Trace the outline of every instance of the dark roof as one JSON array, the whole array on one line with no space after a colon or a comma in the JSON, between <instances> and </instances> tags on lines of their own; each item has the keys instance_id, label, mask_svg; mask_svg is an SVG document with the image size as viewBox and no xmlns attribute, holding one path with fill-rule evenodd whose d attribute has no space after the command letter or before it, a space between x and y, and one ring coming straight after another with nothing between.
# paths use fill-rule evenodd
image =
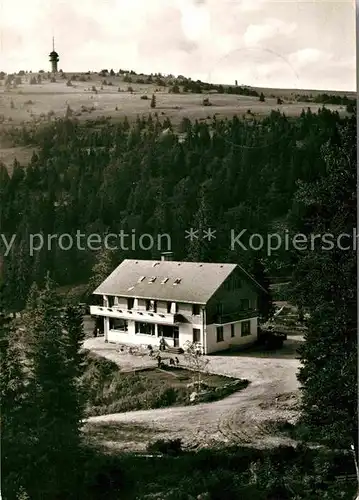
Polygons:
<instances>
[{"instance_id":1,"label":"dark roof","mask_svg":"<svg viewBox=\"0 0 359 500\"><path fill-rule=\"evenodd\" d=\"M236 268L241 266L233 264L187 262L143 260L137 260L125 259L103 282L93 293L100 295L113 295L125 297L135 297L139 298L191 303L206 304L210 298ZM258 283L247 273L241 268L250 280L260 287Z\"/></svg>"}]
</instances>

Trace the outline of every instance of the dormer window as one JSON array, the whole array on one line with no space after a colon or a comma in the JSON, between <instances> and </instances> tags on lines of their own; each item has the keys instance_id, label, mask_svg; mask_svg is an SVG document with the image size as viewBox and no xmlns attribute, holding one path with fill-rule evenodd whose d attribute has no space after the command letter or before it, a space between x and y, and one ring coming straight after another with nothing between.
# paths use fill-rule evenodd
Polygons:
<instances>
[{"instance_id":1,"label":"dormer window","mask_svg":"<svg viewBox=\"0 0 359 500\"><path fill-rule=\"evenodd\" d=\"M156 278L157 277L152 277L150 278L148 283L150 283L150 284L155 282Z\"/></svg>"},{"instance_id":2,"label":"dormer window","mask_svg":"<svg viewBox=\"0 0 359 500\"><path fill-rule=\"evenodd\" d=\"M167 282L169 278L165 278L161 281L161 285L162 284L168 283Z\"/></svg>"},{"instance_id":3,"label":"dormer window","mask_svg":"<svg viewBox=\"0 0 359 500\"><path fill-rule=\"evenodd\" d=\"M141 276L138 281L138 283L141 283L145 278L145 276Z\"/></svg>"},{"instance_id":4,"label":"dormer window","mask_svg":"<svg viewBox=\"0 0 359 500\"><path fill-rule=\"evenodd\" d=\"M181 278L179 278L174 281L174 285L177 285L181 283Z\"/></svg>"}]
</instances>

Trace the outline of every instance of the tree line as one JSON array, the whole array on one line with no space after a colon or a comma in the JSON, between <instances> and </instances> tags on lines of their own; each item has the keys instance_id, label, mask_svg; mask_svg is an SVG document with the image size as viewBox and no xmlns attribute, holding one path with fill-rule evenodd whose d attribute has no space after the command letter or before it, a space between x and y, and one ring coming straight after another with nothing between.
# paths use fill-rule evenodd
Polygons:
<instances>
[{"instance_id":1,"label":"tree line","mask_svg":"<svg viewBox=\"0 0 359 500\"><path fill-rule=\"evenodd\" d=\"M217 120L216 115L206 123L184 120L179 135L169 120L162 122L155 116L138 118L133 125L106 120L81 123L74 120L59 120L46 127L23 127L10 129L7 134L16 144L33 146L37 151L27 166L15 162L11 176L3 164L0 169L0 213L1 233L8 237L16 233L15 244L8 256L3 256L0 308L1 374L3 485L5 498L57 498L72 498L82 480L80 430L85 389L79 383L84 362L79 348L83 339L82 317L77 308L68 305L62 310L51 279L63 284L96 283L96 274L105 274L124 257L159 258L158 251L124 250L102 253L74 248L68 251L44 249L30 256L28 234L70 234L79 229L88 234L127 231L171 234L176 259L230 262L239 262L263 281L266 274L291 276L291 301L310 312L306 341L301 351L302 414L298 430L304 438L346 448L357 441L357 415L356 256L354 242L348 237L349 248L323 251L319 242L312 248L279 250L270 255L263 250L229 249L227 238L230 228L248 228L248 238L253 233L352 234L356 219L356 122L354 117L340 118L338 114L323 109L317 114L306 111L293 120L275 111L261 122L244 119ZM217 240L199 245L197 239L190 245L184 238L184 231L191 227L201 231L210 227L218 230ZM6 318L10 310L25 312L22 329Z\"/></svg>"},{"instance_id":2,"label":"tree line","mask_svg":"<svg viewBox=\"0 0 359 500\"><path fill-rule=\"evenodd\" d=\"M260 261L272 276L289 276L293 267L287 251L280 249L268 256L264 248L256 251L244 250L239 244L231 249L230 232L247 230L242 242L248 247L248 240L253 233L265 234L275 231L283 231L289 227L287 220L299 182L313 182L325 173L326 167L320 148L335 135L337 127L347 123L338 114L323 109L316 115L305 109L298 119L290 119L276 111L260 122L254 118L219 120L215 116L206 123L184 119L180 126L181 134L177 134L169 120L160 121L158 116L139 117L132 126L126 119L121 123L112 123L108 120L82 123L72 119L57 120L49 126L12 128L7 132L14 144L32 146L35 150L29 165L21 165L15 160L11 176L4 165L0 165L0 217L1 231L9 240L16 235L11 251L3 260L2 272L7 306L18 311L24 306L29 289L34 281L41 286L47 271L60 286L87 282L96 259L96 252L86 248L82 250L74 247L66 251L54 244L50 252L46 246L30 256L29 235L41 233L45 240L48 234L75 234L78 229L85 234L130 233L170 234L172 247L161 250L172 250L177 260L190 259L206 261L239 262L250 271ZM158 258L161 251L156 248L145 251L138 248L128 250L118 249L114 254L118 262L125 256L137 258ZM185 231L192 227L201 231L211 227L217 231L215 240L189 243Z\"/></svg>"}]
</instances>

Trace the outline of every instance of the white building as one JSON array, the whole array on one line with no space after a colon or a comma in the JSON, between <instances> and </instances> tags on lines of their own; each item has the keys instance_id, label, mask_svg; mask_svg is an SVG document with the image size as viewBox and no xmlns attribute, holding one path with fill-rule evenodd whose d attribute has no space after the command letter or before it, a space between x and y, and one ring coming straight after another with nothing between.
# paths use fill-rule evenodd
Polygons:
<instances>
[{"instance_id":1,"label":"white building","mask_svg":"<svg viewBox=\"0 0 359 500\"><path fill-rule=\"evenodd\" d=\"M197 342L201 345L203 353L207 354L237 346L247 345L257 340L257 299L260 289L264 290L241 266L234 264L179 262L168 260L163 256L161 261L143 260L124 260L93 293L103 297L103 305L90 307L91 315L104 317L104 336L106 342L129 344L158 346L162 336L169 347L178 348L184 347L187 341Z\"/></svg>"}]
</instances>

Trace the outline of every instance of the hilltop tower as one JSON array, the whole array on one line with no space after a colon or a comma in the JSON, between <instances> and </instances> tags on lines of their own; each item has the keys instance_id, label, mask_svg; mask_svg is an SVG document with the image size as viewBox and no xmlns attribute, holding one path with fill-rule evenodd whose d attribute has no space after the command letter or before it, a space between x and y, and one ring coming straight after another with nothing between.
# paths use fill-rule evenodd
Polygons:
<instances>
[{"instance_id":1,"label":"hilltop tower","mask_svg":"<svg viewBox=\"0 0 359 500\"><path fill-rule=\"evenodd\" d=\"M51 65L51 69L52 73L57 73L58 70L57 65L57 64L59 60L59 56L57 52L55 51L54 36L53 38L53 49L49 56L50 58Z\"/></svg>"}]
</instances>

